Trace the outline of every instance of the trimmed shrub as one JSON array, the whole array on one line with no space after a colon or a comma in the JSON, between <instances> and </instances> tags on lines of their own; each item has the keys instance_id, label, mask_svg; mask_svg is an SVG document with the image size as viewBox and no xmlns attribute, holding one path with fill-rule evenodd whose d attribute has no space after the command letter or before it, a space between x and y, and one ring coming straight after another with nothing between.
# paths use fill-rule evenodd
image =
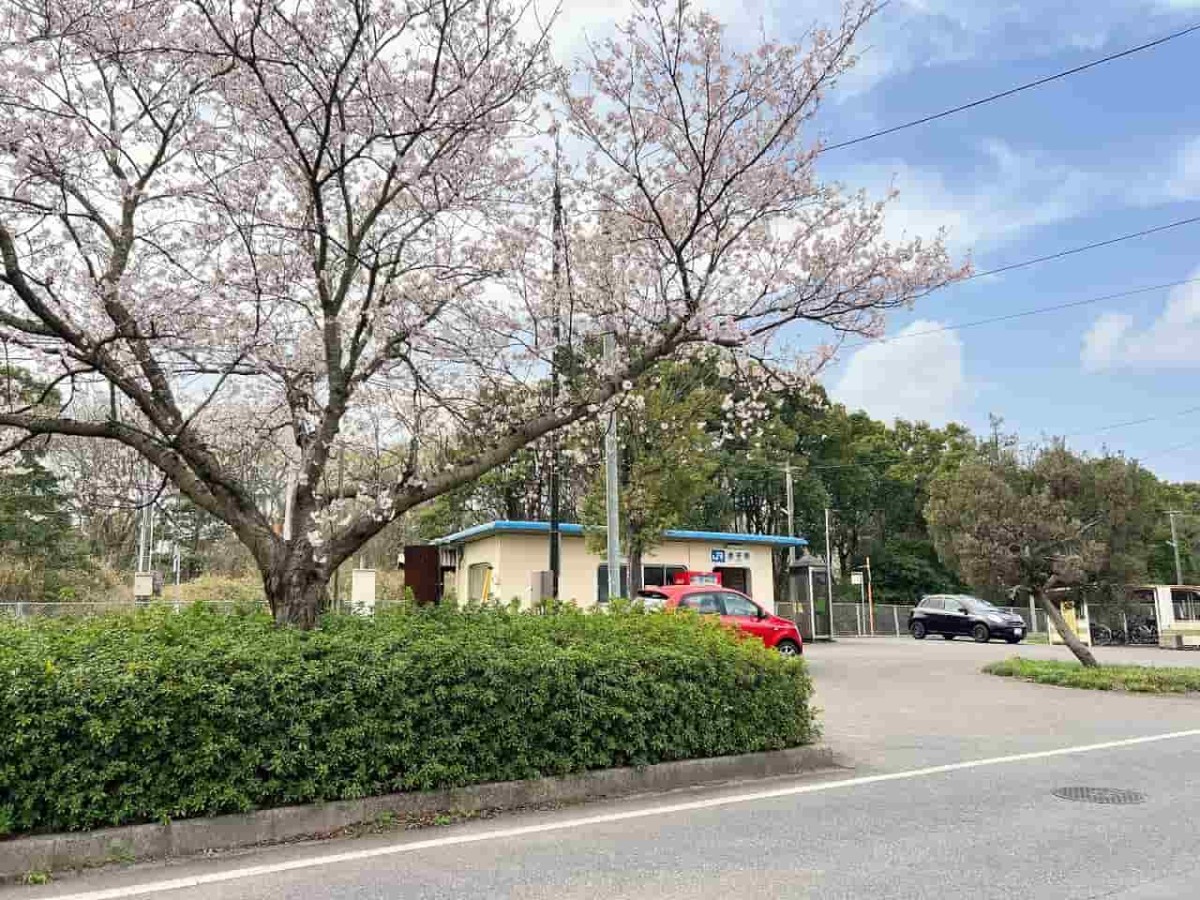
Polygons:
<instances>
[{"instance_id":1,"label":"trimmed shrub","mask_svg":"<svg viewBox=\"0 0 1200 900\"><path fill-rule=\"evenodd\" d=\"M197 606L180 614L159 610L87 620L0 623L0 822L13 831L77 829L250 810L269 806L570 773L598 768L775 749L811 742L818 733L809 704L812 689L804 666L694 616L637 613L533 615L494 610L406 609L369 619L331 616L313 633L275 628L265 614L222 615Z\"/></svg>"}]
</instances>

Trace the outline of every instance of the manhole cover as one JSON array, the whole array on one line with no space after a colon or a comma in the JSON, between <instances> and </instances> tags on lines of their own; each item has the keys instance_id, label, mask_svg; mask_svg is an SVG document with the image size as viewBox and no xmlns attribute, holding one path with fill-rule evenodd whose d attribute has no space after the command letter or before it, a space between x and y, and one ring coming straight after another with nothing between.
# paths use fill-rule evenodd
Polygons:
<instances>
[{"instance_id":1,"label":"manhole cover","mask_svg":"<svg viewBox=\"0 0 1200 900\"><path fill-rule=\"evenodd\" d=\"M1063 787L1053 791L1053 796L1066 800L1112 805L1122 805L1137 804L1145 802L1146 798L1144 794L1134 791L1114 788L1092 787Z\"/></svg>"}]
</instances>

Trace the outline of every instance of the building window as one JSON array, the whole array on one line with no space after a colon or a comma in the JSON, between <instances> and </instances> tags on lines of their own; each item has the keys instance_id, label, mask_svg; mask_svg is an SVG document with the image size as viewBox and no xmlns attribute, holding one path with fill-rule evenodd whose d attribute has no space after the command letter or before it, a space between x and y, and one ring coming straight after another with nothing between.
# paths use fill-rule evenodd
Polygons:
<instances>
[{"instance_id":1,"label":"building window","mask_svg":"<svg viewBox=\"0 0 1200 900\"><path fill-rule=\"evenodd\" d=\"M601 564L597 571L597 602L604 603L609 601L608 568L607 564ZM620 596L627 598L629 589L628 574L628 566L623 564L620 568Z\"/></svg>"},{"instance_id":2,"label":"building window","mask_svg":"<svg viewBox=\"0 0 1200 900\"><path fill-rule=\"evenodd\" d=\"M1171 594L1173 610L1174 621L1200 621L1200 592L1194 590L1180 589L1172 589Z\"/></svg>"},{"instance_id":3,"label":"building window","mask_svg":"<svg viewBox=\"0 0 1200 900\"><path fill-rule=\"evenodd\" d=\"M737 594L729 592L722 592L718 595L723 605L723 615L758 618L760 610L753 602Z\"/></svg>"},{"instance_id":4,"label":"building window","mask_svg":"<svg viewBox=\"0 0 1200 900\"><path fill-rule=\"evenodd\" d=\"M721 601L718 594L714 592L700 592L685 595L681 600L679 605L683 608L694 610L702 615L711 614L720 615L722 611Z\"/></svg>"},{"instance_id":5,"label":"building window","mask_svg":"<svg viewBox=\"0 0 1200 900\"><path fill-rule=\"evenodd\" d=\"M491 577L492 567L490 563L479 563L468 566L468 601L481 601L487 599L486 595L491 593Z\"/></svg>"},{"instance_id":6,"label":"building window","mask_svg":"<svg viewBox=\"0 0 1200 900\"><path fill-rule=\"evenodd\" d=\"M665 586L673 584L675 575L686 573L686 567L677 565L663 565L653 564L643 566L643 585L647 587L658 586Z\"/></svg>"}]
</instances>

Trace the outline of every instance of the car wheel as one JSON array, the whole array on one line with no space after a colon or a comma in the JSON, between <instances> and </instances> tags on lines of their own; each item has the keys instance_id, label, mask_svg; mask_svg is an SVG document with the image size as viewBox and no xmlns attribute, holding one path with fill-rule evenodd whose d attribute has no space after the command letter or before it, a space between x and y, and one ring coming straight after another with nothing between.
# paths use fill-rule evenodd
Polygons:
<instances>
[{"instance_id":1,"label":"car wheel","mask_svg":"<svg viewBox=\"0 0 1200 900\"><path fill-rule=\"evenodd\" d=\"M972 632L973 639L978 643L986 643L991 639L990 631L986 625L982 623L978 623L973 627Z\"/></svg>"},{"instance_id":2,"label":"car wheel","mask_svg":"<svg viewBox=\"0 0 1200 900\"><path fill-rule=\"evenodd\" d=\"M927 633L926 625L923 622L917 621L911 624L910 631L913 637L918 640L922 640L926 637Z\"/></svg>"},{"instance_id":3,"label":"car wheel","mask_svg":"<svg viewBox=\"0 0 1200 900\"><path fill-rule=\"evenodd\" d=\"M1006 639L1009 644L1017 644L1021 642L1022 638L1018 636L1011 636Z\"/></svg>"},{"instance_id":4,"label":"car wheel","mask_svg":"<svg viewBox=\"0 0 1200 900\"><path fill-rule=\"evenodd\" d=\"M789 638L781 641L776 645L776 649L781 656L790 657L798 657L802 655L802 648Z\"/></svg>"},{"instance_id":5,"label":"car wheel","mask_svg":"<svg viewBox=\"0 0 1200 900\"><path fill-rule=\"evenodd\" d=\"M950 634L943 634L942 636L945 640L950 641L954 640L955 636L956 635Z\"/></svg>"}]
</instances>

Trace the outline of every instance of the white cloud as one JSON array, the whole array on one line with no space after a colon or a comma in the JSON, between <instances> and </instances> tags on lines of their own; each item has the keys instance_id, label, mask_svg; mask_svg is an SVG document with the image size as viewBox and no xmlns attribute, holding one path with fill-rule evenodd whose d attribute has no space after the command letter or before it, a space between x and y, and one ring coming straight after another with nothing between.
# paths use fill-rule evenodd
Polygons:
<instances>
[{"instance_id":1,"label":"white cloud","mask_svg":"<svg viewBox=\"0 0 1200 900\"><path fill-rule=\"evenodd\" d=\"M1060 164L1035 153L1024 153L999 140L985 140L979 145L980 155L973 169L960 173L960 183L951 183L939 172L899 162L857 166L837 173L840 180L854 187L864 187L876 197L893 185L899 193L887 213L886 234L891 238L931 236L945 226L951 248L959 253L1027 234L1030 229L1071 219L1103 203L1122 182L1104 175Z\"/></svg>"},{"instance_id":2,"label":"white cloud","mask_svg":"<svg viewBox=\"0 0 1200 900\"><path fill-rule=\"evenodd\" d=\"M1185 142L1179 149L1176 155L1174 169L1169 178L1166 188L1166 199L1183 201L1200 198L1200 136L1196 136Z\"/></svg>"},{"instance_id":3,"label":"white cloud","mask_svg":"<svg viewBox=\"0 0 1200 900\"><path fill-rule=\"evenodd\" d=\"M1135 322L1128 314L1108 312L1098 317L1084 337L1081 359L1085 369L1093 371L1105 368L1120 354L1122 342Z\"/></svg>"},{"instance_id":4,"label":"white cloud","mask_svg":"<svg viewBox=\"0 0 1200 900\"><path fill-rule=\"evenodd\" d=\"M1158 36L1180 23L1180 18L1200 6L1200 0L1095 0L1083 7L1075 0L1040 0L1036 3L1019 3L1008 0L892 0L868 27L859 45L862 54L860 67L841 83L847 97L866 91L887 78L942 65L980 59L997 66L1005 61L1053 56L1066 51L1093 53L1104 48L1116 49Z\"/></svg>"},{"instance_id":5,"label":"white cloud","mask_svg":"<svg viewBox=\"0 0 1200 900\"><path fill-rule=\"evenodd\" d=\"M980 141L974 165L953 172L953 182L945 173L899 161L854 165L830 173L852 188L864 188L873 196L882 196L893 186L899 193L888 208L885 232L889 238L932 236L944 226L951 251L960 254L972 249L987 250L1013 239L1029 237L1031 231L1110 208L1145 208L1167 203L1200 199L1200 135L1182 139L1172 159L1159 168L1131 168L1123 163L1111 168L1089 169L1062 163L1039 151L1024 151L996 138Z\"/></svg>"},{"instance_id":6,"label":"white cloud","mask_svg":"<svg viewBox=\"0 0 1200 900\"><path fill-rule=\"evenodd\" d=\"M831 392L834 399L852 409L863 409L874 417L889 420L900 418L942 424L957 418L969 394L964 373L962 341L954 331L941 330L943 323L930 320L917 320L897 334L898 339L870 344L854 353L847 363L845 372Z\"/></svg>"},{"instance_id":7,"label":"white cloud","mask_svg":"<svg viewBox=\"0 0 1200 900\"><path fill-rule=\"evenodd\" d=\"M1147 368L1200 367L1200 284L1187 284L1175 288L1169 295L1159 316L1143 328L1138 328L1133 316L1116 313L1105 313L1098 317L1082 339L1081 364L1089 371L1122 368ZM1199 269L1190 277L1200 277Z\"/></svg>"}]
</instances>

